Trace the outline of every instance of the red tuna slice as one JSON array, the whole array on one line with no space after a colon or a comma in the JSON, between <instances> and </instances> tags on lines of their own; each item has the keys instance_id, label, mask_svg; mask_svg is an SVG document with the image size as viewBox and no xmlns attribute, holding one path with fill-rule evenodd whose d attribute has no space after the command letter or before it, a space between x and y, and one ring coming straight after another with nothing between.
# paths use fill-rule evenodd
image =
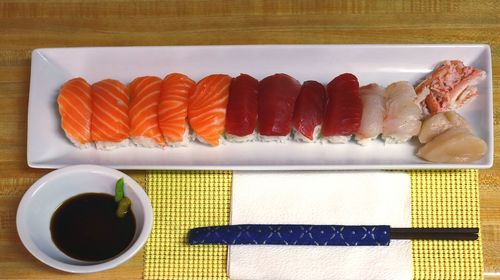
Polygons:
<instances>
[{"instance_id":1,"label":"red tuna slice","mask_svg":"<svg viewBox=\"0 0 500 280\"><path fill-rule=\"evenodd\" d=\"M229 98L227 107L225 129L227 134L241 137L249 135L253 133L256 127L258 108L258 90L259 82L254 78L246 74L242 74L235 78L234 78L231 84Z\"/></svg>"},{"instance_id":2,"label":"red tuna slice","mask_svg":"<svg viewBox=\"0 0 500 280\"><path fill-rule=\"evenodd\" d=\"M258 111L259 133L264 136L285 136L289 134L291 130L291 125L295 103L296 100L300 92L300 83L295 79L288 75L280 73L264 78L259 85Z\"/></svg>"},{"instance_id":3,"label":"red tuna slice","mask_svg":"<svg viewBox=\"0 0 500 280\"><path fill-rule=\"evenodd\" d=\"M295 129L308 139L313 140L314 131L316 127L322 124L326 100L326 93L325 88L322 84L315 81L305 81L303 84L295 105L293 121Z\"/></svg>"},{"instance_id":4,"label":"red tuna slice","mask_svg":"<svg viewBox=\"0 0 500 280\"><path fill-rule=\"evenodd\" d=\"M324 121L322 127L322 135L326 137L335 136L348 136L358 131L360 125L362 113L362 103L359 91L359 83L356 77L353 74L345 73L333 79L327 86L328 100L324 117Z\"/></svg>"}]
</instances>

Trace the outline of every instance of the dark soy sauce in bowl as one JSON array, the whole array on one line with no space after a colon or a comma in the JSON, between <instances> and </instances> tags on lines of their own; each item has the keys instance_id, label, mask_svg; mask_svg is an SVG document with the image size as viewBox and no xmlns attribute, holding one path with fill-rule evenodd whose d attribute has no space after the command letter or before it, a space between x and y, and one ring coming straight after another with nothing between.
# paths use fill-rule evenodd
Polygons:
<instances>
[{"instance_id":1,"label":"dark soy sauce in bowl","mask_svg":"<svg viewBox=\"0 0 500 280\"><path fill-rule=\"evenodd\" d=\"M131 242L134 236L136 228L136 223L131 208L123 218L116 217L116 210L118 205L115 201L113 196L105 193L85 193L70 198L63 203L55 212L52 217L50 227L52 240L59 249L67 255L78 260L89 261L102 261L116 256L125 250Z\"/></svg>"}]
</instances>

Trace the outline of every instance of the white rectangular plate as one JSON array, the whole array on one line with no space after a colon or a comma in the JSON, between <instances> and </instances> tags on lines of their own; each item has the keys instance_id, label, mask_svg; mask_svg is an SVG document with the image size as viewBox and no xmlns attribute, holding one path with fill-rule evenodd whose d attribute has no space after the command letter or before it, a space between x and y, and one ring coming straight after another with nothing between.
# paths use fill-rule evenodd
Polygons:
<instances>
[{"instance_id":1,"label":"white rectangular plate","mask_svg":"<svg viewBox=\"0 0 500 280\"><path fill-rule=\"evenodd\" d=\"M329 170L352 169L433 169L490 168L493 162L493 118L491 52L488 45L258 45L254 46L184 46L162 47L121 47L38 49L33 51L29 100L27 157L29 166L37 168L56 168L76 164L97 164L122 169L222 169L245 170L296 170L319 169ZM387 145L378 139L366 146L360 146L352 142L345 144L296 143L291 141L287 143L228 143L214 148L193 142L187 147L161 149L152 149L132 147L113 151L79 150L66 139L61 129L56 100L60 86L70 78L81 76L91 83L107 78L112 78L127 83L136 77L144 75L156 75L162 77L172 72L184 73L197 81L209 74L224 73L234 76L245 72L259 79L278 72L289 74L300 81L315 80L326 84L334 77L345 72L351 72L358 77L361 85L375 82L385 86L398 80L407 80L414 84L423 78L442 60L458 59L469 65L485 70L488 78L479 84L480 96L459 110L471 123L477 135L488 143L488 153L482 160L469 164L435 164L426 162L415 156L417 142Z\"/></svg>"}]
</instances>

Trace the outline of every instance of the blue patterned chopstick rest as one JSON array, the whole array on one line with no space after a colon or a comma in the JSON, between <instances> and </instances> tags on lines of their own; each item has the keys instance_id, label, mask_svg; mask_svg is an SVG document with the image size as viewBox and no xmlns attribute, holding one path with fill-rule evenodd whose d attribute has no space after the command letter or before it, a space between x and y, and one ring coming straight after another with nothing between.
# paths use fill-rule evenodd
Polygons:
<instances>
[{"instance_id":1,"label":"blue patterned chopstick rest","mask_svg":"<svg viewBox=\"0 0 500 280\"><path fill-rule=\"evenodd\" d=\"M188 243L193 245L200 244L253 245L309 245L332 246L387 246L390 242L390 227L385 225L344 226L342 225L298 225L274 224L270 225L250 224L243 224L241 225L218 226L195 228L190 230L188 236Z\"/></svg>"}]
</instances>

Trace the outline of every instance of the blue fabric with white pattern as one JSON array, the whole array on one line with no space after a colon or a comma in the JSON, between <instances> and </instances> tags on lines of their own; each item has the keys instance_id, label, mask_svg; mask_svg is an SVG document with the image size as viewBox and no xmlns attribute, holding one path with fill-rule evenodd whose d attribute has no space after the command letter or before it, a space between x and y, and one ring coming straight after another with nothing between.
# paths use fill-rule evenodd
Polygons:
<instances>
[{"instance_id":1,"label":"blue fabric with white pattern","mask_svg":"<svg viewBox=\"0 0 500 280\"><path fill-rule=\"evenodd\" d=\"M275 224L266 225L264 224L243 224L241 225L218 226L195 228L190 230L188 236L188 242L193 245L200 244L253 245L308 245L331 246L387 246L390 242L390 227L385 225L343 226L345 225L297 225Z\"/></svg>"}]
</instances>

